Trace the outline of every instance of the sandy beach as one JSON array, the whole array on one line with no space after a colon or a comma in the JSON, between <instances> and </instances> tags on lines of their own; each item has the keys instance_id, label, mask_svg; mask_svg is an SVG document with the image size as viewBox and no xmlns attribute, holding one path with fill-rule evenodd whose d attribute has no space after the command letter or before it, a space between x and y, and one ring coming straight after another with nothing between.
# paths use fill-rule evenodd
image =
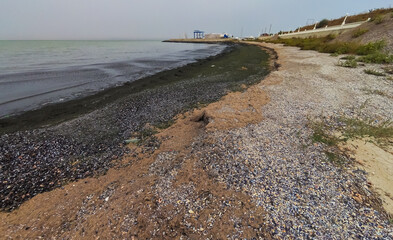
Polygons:
<instances>
[{"instance_id":1,"label":"sandy beach","mask_svg":"<svg viewBox=\"0 0 393 240\"><path fill-rule=\"evenodd\" d=\"M371 178L370 168L361 168L369 158L359 160L357 149L367 152L372 148L350 147L360 143L349 142L341 147L344 153L341 165L329 160L328 145L312 140L313 132L312 123L324 122L333 127L340 124L341 118L360 119L376 119L381 122L393 120L393 82L384 77L369 76L363 71L367 66L352 69L336 66L339 58L312 51L302 51L294 47L253 42L249 43L270 49L272 69L278 68L252 86L241 85L241 91L227 93L217 102L199 106L189 111L177 114L171 126L158 132L143 145L128 144L129 152L102 176L84 178L70 183L49 192L41 193L25 202L17 209L11 212L0 212L0 235L7 239L35 239L39 238L70 239L147 239L308 239L312 238L325 239L334 236L338 239L386 239L393 238L393 226L389 220L389 214L393 213L391 206L391 186L385 183L393 173L379 161L387 179L378 178L379 172L375 168ZM391 147L383 147L375 144L371 147L389 161L393 158Z\"/></svg>"}]
</instances>

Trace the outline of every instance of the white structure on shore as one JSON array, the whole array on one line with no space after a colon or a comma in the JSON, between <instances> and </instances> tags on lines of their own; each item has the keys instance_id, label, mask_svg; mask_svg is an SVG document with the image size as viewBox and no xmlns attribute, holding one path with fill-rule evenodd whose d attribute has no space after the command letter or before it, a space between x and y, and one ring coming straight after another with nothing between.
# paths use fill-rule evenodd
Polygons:
<instances>
[{"instance_id":1,"label":"white structure on shore","mask_svg":"<svg viewBox=\"0 0 393 240\"><path fill-rule=\"evenodd\" d=\"M216 39L229 38L229 35L226 33L207 33L209 34L205 34L205 39Z\"/></svg>"},{"instance_id":2,"label":"white structure on shore","mask_svg":"<svg viewBox=\"0 0 393 240\"><path fill-rule=\"evenodd\" d=\"M279 37L284 39L289 38L299 38L318 37L324 37L329 35L330 34L339 34L345 31L350 30L357 27L366 22L370 21L370 18L365 21L356 22L352 23L345 23L346 19L346 16L342 24L334 26L326 26L322 28L315 28L312 30L308 30L300 31L300 27L297 32L292 32L278 35Z\"/></svg>"}]
</instances>

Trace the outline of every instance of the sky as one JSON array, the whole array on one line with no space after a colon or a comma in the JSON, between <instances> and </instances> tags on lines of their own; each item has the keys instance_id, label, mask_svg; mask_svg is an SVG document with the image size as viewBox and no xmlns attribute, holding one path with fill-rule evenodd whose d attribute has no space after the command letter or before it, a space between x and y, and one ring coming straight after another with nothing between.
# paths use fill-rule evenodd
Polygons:
<instances>
[{"instance_id":1,"label":"sky","mask_svg":"<svg viewBox=\"0 0 393 240\"><path fill-rule=\"evenodd\" d=\"M208 33L228 33L235 36L257 36L262 32L269 31L271 25L271 32L275 33L281 30L293 30L300 26L312 23L326 18L331 19L341 17L348 13L355 14L382 7L386 8L393 6L393 0L269 0L0 0L0 40L66 40L73 39L77 40L114 39L162 39L192 37L194 30L202 30Z\"/></svg>"}]
</instances>

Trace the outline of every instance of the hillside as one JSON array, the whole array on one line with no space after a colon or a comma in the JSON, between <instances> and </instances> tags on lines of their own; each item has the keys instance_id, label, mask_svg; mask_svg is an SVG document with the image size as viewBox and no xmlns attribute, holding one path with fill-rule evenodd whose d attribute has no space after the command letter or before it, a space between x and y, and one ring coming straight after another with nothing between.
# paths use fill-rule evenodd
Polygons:
<instances>
[{"instance_id":1,"label":"hillside","mask_svg":"<svg viewBox=\"0 0 393 240\"><path fill-rule=\"evenodd\" d=\"M337 35L337 31L322 40L321 37L322 44L316 48L311 46L306 47L302 46L313 39L307 40L286 41L282 39L277 35L272 38L265 40L277 43L283 43L287 45L302 47L302 49L315 50L322 52L334 53L330 47L328 51L320 50L324 48L329 44L337 47L341 44L355 43L351 47L364 45L371 42L377 42L383 40L384 47L381 51L393 53L393 8L387 9L379 9L365 13L346 17L346 24L351 23L369 20L358 27L349 30L343 31ZM330 27L335 26L340 26L345 17L331 20L324 20L317 24ZM299 31L311 30L314 28L314 24L301 27ZM355 53L350 51L344 51L340 50L339 53ZM300 38L297 35L292 37L292 39ZM311 38L306 36L301 38ZM285 34L289 32L281 32Z\"/></svg>"},{"instance_id":2,"label":"hillside","mask_svg":"<svg viewBox=\"0 0 393 240\"><path fill-rule=\"evenodd\" d=\"M337 36L338 37L332 41L336 42L356 42L362 44L364 44L381 40L384 40L386 44L385 50L390 51L388 52L393 52L393 11L391 8L391 13L386 13L385 15L381 16L376 20L365 23L358 27L350 31L341 34Z\"/></svg>"},{"instance_id":3,"label":"hillside","mask_svg":"<svg viewBox=\"0 0 393 240\"><path fill-rule=\"evenodd\" d=\"M368 12L355 15L348 16L346 20L346 23L352 23L362 21L366 21L369 17L371 20L379 18L382 15L384 15L392 12L393 11L392 7L387 9L376 9ZM328 20L327 23L328 26L333 26L342 24L343 20L344 20L345 16L335 19ZM312 30L314 27L314 23L310 25L304 26L300 28L301 31L308 30Z\"/></svg>"}]
</instances>

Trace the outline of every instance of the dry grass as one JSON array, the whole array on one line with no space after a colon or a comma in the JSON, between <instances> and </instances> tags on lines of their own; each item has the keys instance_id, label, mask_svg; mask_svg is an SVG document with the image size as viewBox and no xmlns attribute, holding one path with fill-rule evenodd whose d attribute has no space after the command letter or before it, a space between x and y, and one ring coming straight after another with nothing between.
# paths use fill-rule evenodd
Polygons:
<instances>
[{"instance_id":1,"label":"dry grass","mask_svg":"<svg viewBox=\"0 0 393 240\"><path fill-rule=\"evenodd\" d=\"M381 50L385 45L384 41L373 42L363 45L358 43L350 42L331 42L336 36L331 35L321 38L308 38L304 39L300 38L283 39L271 40L266 42L279 43L291 46L295 46L299 47L303 50L315 50L319 52L328 53L350 54L367 55L375 53Z\"/></svg>"},{"instance_id":2,"label":"dry grass","mask_svg":"<svg viewBox=\"0 0 393 240\"><path fill-rule=\"evenodd\" d=\"M393 15L392 10L393 12L393 8L380 8L382 9L377 9L367 12L369 13L364 13L351 16L348 16L346 23L350 23L368 20L366 19L371 18L371 20L375 19L379 16L386 15L384 14L389 14ZM344 21L345 16L342 17L337 19L329 20L328 22L328 26L332 26L339 25ZM307 30L311 30L314 28L314 24L310 25L308 25L300 28L301 31Z\"/></svg>"},{"instance_id":3,"label":"dry grass","mask_svg":"<svg viewBox=\"0 0 393 240\"><path fill-rule=\"evenodd\" d=\"M385 41L382 40L374 42L370 42L366 44L362 44L355 42L336 42L332 41L335 37L330 35L322 38L308 38L304 39L300 38L283 39L279 38L275 40L266 40L266 42L279 43L290 46L295 46L299 47L303 50L313 50L324 53L330 53L335 55L346 54L351 54L360 55L360 57L355 60L351 59L346 62L346 67L350 67L354 66L354 61L369 63L373 63L384 64L393 63L393 55L390 55L382 51L386 44Z\"/></svg>"},{"instance_id":4,"label":"dry grass","mask_svg":"<svg viewBox=\"0 0 393 240\"><path fill-rule=\"evenodd\" d=\"M372 69L365 69L364 71L366 74L378 76L385 76L385 74Z\"/></svg>"},{"instance_id":5,"label":"dry grass","mask_svg":"<svg viewBox=\"0 0 393 240\"><path fill-rule=\"evenodd\" d=\"M370 30L366 29L360 29L362 28L358 29L352 34L353 39L354 38L356 38L368 32Z\"/></svg>"}]
</instances>

